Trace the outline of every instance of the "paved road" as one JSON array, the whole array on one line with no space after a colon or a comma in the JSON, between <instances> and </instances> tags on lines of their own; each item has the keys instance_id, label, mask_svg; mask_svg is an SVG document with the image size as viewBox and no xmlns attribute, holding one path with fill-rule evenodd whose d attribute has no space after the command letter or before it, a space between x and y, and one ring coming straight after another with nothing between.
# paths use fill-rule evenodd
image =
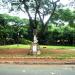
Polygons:
<instances>
[{"instance_id":1,"label":"paved road","mask_svg":"<svg viewBox=\"0 0 75 75\"><path fill-rule=\"evenodd\" d=\"M4 64L0 64L0 75L75 75L75 65L12 65Z\"/></svg>"}]
</instances>

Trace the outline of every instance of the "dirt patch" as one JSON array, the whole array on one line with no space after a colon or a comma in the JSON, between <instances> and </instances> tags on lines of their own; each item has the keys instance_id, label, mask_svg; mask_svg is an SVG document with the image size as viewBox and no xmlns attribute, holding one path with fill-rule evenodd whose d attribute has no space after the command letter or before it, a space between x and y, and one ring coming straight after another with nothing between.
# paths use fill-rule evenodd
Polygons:
<instances>
[{"instance_id":1,"label":"dirt patch","mask_svg":"<svg viewBox=\"0 0 75 75\"><path fill-rule=\"evenodd\" d=\"M29 49L19 48L17 49L5 49L1 50L0 48L0 55L4 54L3 55L5 54L6 55L24 55L22 54L27 55L31 54L32 51ZM71 50L65 50L53 49L52 50L42 49L41 52L41 54L67 54L65 53L69 54L67 53L72 54L74 54L75 53L74 49L73 51Z\"/></svg>"},{"instance_id":2,"label":"dirt patch","mask_svg":"<svg viewBox=\"0 0 75 75\"><path fill-rule=\"evenodd\" d=\"M1 56L0 59L0 63L10 63L8 62L13 63L31 63L29 64L38 63L42 63L40 64L44 63L48 63L46 64L53 63L75 63L75 58L70 58L61 60L59 59L47 57L43 57L39 56L39 57L34 56L28 57L23 57L25 56L20 57L16 56L17 57L12 57L8 56L10 57L6 57L2 56L4 57ZM8 49L0 50L0 55L12 55L12 56L17 55L24 55L22 54L27 55L32 51L29 49L24 49L20 48L18 49ZM41 53L44 54L50 53L57 54L56 56L60 54L69 53L73 53L74 55L75 51L61 50L56 50L58 49L53 50L49 50L45 49L46 50L41 50ZM50 57L50 54L49 55ZM54 55L53 54L53 56L54 56Z\"/></svg>"},{"instance_id":3,"label":"dirt patch","mask_svg":"<svg viewBox=\"0 0 75 75\"><path fill-rule=\"evenodd\" d=\"M0 54L28 54L30 51L30 49L25 49L19 48L21 49L8 49L0 50Z\"/></svg>"}]
</instances>

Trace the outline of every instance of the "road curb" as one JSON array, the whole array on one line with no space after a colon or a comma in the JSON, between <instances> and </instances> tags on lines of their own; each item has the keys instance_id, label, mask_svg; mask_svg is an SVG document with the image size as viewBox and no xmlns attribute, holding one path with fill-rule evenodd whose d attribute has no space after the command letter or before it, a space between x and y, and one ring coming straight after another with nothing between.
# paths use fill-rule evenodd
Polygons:
<instances>
[{"instance_id":1,"label":"road curb","mask_svg":"<svg viewBox=\"0 0 75 75\"><path fill-rule=\"evenodd\" d=\"M75 58L73 61L72 59L66 60L60 60L47 58L0 58L0 64L48 64L48 65L52 64L50 65L55 64L60 65L67 64L72 65L70 64L75 64Z\"/></svg>"}]
</instances>

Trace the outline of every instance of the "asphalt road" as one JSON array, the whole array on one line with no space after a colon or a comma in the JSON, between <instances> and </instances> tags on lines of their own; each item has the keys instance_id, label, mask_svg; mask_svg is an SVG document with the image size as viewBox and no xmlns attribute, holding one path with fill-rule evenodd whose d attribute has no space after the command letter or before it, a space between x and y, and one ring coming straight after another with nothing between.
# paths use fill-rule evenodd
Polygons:
<instances>
[{"instance_id":1,"label":"asphalt road","mask_svg":"<svg viewBox=\"0 0 75 75\"><path fill-rule=\"evenodd\" d=\"M12 65L4 64L0 64L0 75L75 75L75 65Z\"/></svg>"}]
</instances>

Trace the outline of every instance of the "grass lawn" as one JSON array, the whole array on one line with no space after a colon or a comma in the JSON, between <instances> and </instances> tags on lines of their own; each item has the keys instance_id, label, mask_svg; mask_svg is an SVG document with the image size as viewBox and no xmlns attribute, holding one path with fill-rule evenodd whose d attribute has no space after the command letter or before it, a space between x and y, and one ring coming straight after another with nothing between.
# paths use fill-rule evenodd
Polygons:
<instances>
[{"instance_id":1,"label":"grass lawn","mask_svg":"<svg viewBox=\"0 0 75 75\"><path fill-rule=\"evenodd\" d=\"M75 49L75 46L53 46L41 45L41 47L45 47L49 49Z\"/></svg>"},{"instance_id":2,"label":"grass lawn","mask_svg":"<svg viewBox=\"0 0 75 75\"><path fill-rule=\"evenodd\" d=\"M30 45L24 45L20 44L17 44L13 45L8 45L0 46L0 49L4 49L7 48L11 49L16 48L30 48Z\"/></svg>"},{"instance_id":3,"label":"grass lawn","mask_svg":"<svg viewBox=\"0 0 75 75\"><path fill-rule=\"evenodd\" d=\"M75 46L51 46L47 45L49 46L45 45L40 45L40 48L44 48L51 49L75 49ZM14 45L10 45L0 46L0 49L4 48L2 49L7 48L11 49L16 48L30 48L31 45L27 45L17 44L19 45L16 44Z\"/></svg>"},{"instance_id":4,"label":"grass lawn","mask_svg":"<svg viewBox=\"0 0 75 75\"><path fill-rule=\"evenodd\" d=\"M19 45L5 45L5 46L0 46L0 51L3 52L3 54L0 53L0 57L44 57L44 58L52 58L52 59L70 59L70 58L74 58L75 59L75 46L47 46L47 45L40 45L41 54L40 55L35 55L35 56L32 55L27 55L27 54L25 54L25 49L28 50L30 49L30 45L22 45L22 44L19 44ZM11 52L13 52L13 54L10 54L10 52L9 52L11 50ZM17 49L19 49L19 51ZM15 52L17 53L15 54ZM5 54L6 52L7 54ZM22 50L22 49L24 49ZM6 51L7 50L7 51ZM16 50L16 51L15 51ZM20 52L19 52L20 51ZM23 52L22 52L23 51ZM17 52L18 52L18 53ZM19 53L19 54L18 54Z\"/></svg>"}]
</instances>

